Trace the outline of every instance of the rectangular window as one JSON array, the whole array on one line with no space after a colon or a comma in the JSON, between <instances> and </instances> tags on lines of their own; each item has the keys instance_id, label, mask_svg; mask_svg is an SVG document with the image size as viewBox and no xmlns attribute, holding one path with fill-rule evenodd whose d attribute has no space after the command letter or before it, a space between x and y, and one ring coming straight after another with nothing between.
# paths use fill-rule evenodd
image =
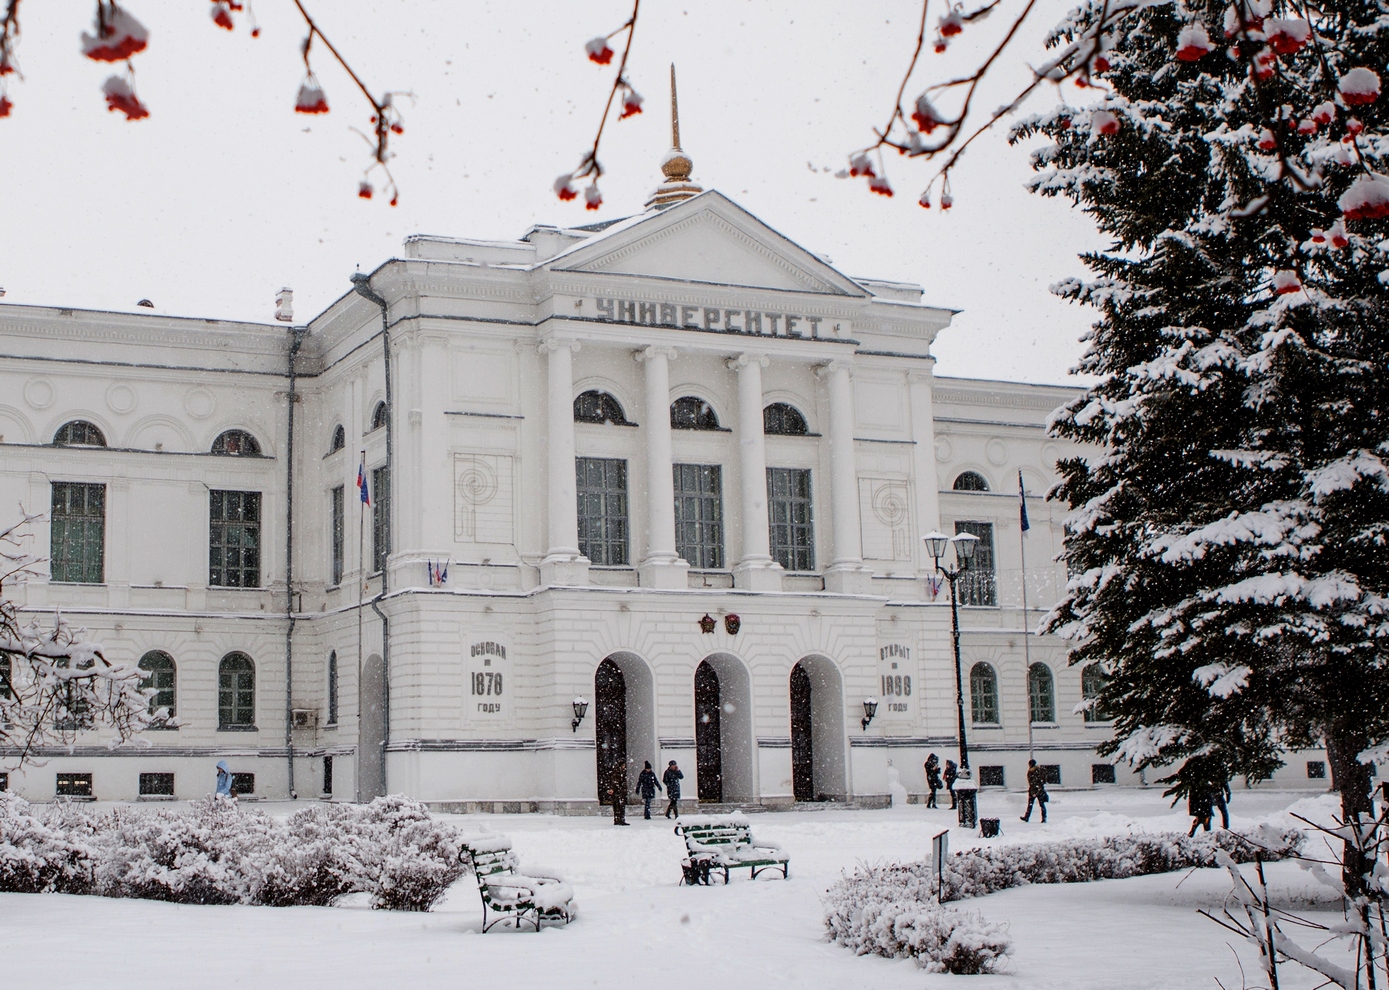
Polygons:
<instances>
[{"instance_id":1,"label":"rectangular window","mask_svg":"<svg viewBox=\"0 0 1389 990\"><path fill-rule=\"evenodd\" d=\"M8 772L0 772L0 792L4 792L8 790Z\"/></svg>"},{"instance_id":2,"label":"rectangular window","mask_svg":"<svg viewBox=\"0 0 1389 990\"><path fill-rule=\"evenodd\" d=\"M1325 761L1307 761L1306 766L1306 771L1308 779L1325 779L1327 774Z\"/></svg>"},{"instance_id":3,"label":"rectangular window","mask_svg":"<svg viewBox=\"0 0 1389 990\"><path fill-rule=\"evenodd\" d=\"M979 783L981 787L1005 787L1005 768L1001 765L991 765L979 767Z\"/></svg>"},{"instance_id":4,"label":"rectangular window","mask_svg":"<svg viewBox=\"0 0 1389 990\"><path fill-rule=\"evenodd\" d=\"M339 704L339 679L338 662L336 651L330 651L328 666L328 725L334 725L338 724Z\"/></svg>"},{"instance_id":5,"label":"rectangular window","mask_svg":"<svg viewBox=\"0 0 1389 990\"><path fill-rule=\"evenodd\" d=\"M629 561L629 528L627 482L627 461L620 459L576 458L576 478L579 550L596 566L626 566Z\"/></svg>"},{"instance_id":6,"label":"rectangular window","mask_svg":"<svg viewBox=\"0 0 1389 990\"><path fill-rule=\"evenodd\" d=\"M388 469L383 466L372 470L372 486L370 495L373 500L372 511L372 527L373 549L372 567L374 573L382 572L386 564L390 542L390 490Z\"/></svg>"},{"instance_id":7,"label":"rectangular window","mask_svg":"<svg viewBox=\"0 0 1389 990\"><path fill-rule=\"evenodd\" d=\"M717 465L673 464L676 552L695 569L717 569L724 567L721 483L721 467Z\"/></svg>"},{"instance_id":8,"label":"rectangular window","mask_svg":"<svg viewBox=\"0 0 1389 990\"><path fill-rule=\"evenodd\" d=\"M261 556L261 492L214 491L210 492L209 581L210 586L241 588L259 588Z\"/></svg>"},{"instance_id":9,"label":"rectangular window","mask_svg":"<svg viewBox=\"0 0 1389 990\"><path fill-rule=\"evenodd\" d=\"M771 556L787 571L813 571L815 567L811 481L811 473L809 469L767 468L767 482Z\"/></svg>"},{"instance_id":10,"label":"rectangular window","mask_svg":"<svg viewBox=\"0 0 1389 990\"><path fill-rule=\"evenodd\" d=\"M139 773L139 788L138 792L140 796L174 796L174 773L168 772Z\"/></svg>"},{"instance_id":11,"label":"rectangular window","mask_svg":"<svg viewBox=\"0 0 1389 990\"><path fill-rule=\"evenodd\" d=\"M1116 784L1116 775L1115 766L1111 764L1092 764L1092 784Z\"/></svg>"},{"instance_id":12,"label":"rectangular window","mask_svg":"<svg viewBox=\"0 0 1389 990\"><path fill-rule=\"evenodd\" d=\"M345 523L345 486L338 486L332 490L331 496L332 516L332 530L331 537L332 557L331 584L335 586L340 585L343 577L344 569Z\"/></svg>"},{"instance_id":13,"label":"rectangular window","mask_svg":"<svg viewBox=\"0 0 1389 990\"><path fill-rule=\"evenodd\" d=\"M93 775L89 773L57 773L56 778L56 794L60 797L93 797Z\"/></svg>"},{"instance_id":14,"label":"rectangular window","mask_svg":"<svg viewBox=\"0 0 1389 990\"><path fill-rule=\"evenodd\" d=\"M330 796L333 792L333 756L323 756L323 780L321 794Z\"/></svg>"},{"instance_id":15,"label":"rectangular window","mask_svg":"<svg viewBox=\"0 0 1389 990\"><path fill-rule=\"evenodd\" d=\"M255 773L236 772L232 774L232 788L233 794L239 796L250 795L255 793Z\"/></svg>"},{"instance_id":16,"label":"rectangular window","mask_svg":"<svg viewBox=\"0 0 1389 990\"><path fill-rule=\"evenodd\" d=\"M955 521L955 534L969 533L977 537L978 541L969 568L961 577L957 583L958 600L961 605L996 606L997 601L993 531L993 523L974 521Z\"/></svg>"},{"instance_id":17,"label":"rectangular window","mask_svg":"<svg viewBox=\"0 0 1389 990\"><path fill-rule=\"evenodd\" d=\"M105 484L53 482L52 487L51 519L50 578L54 582L102 583L104 579Z\"/></svg>"},{"instance_id":18,"label":"rectangular window","mask_svg":"<svg viewBox=\"0 0 1389 990\"><path fill-rule=\"evenodd\" d=\"M1045 784L1057 786L1061 786L1061 770L1059 765L1039 765L1039 768L1042 772L1043 780Z\"/></svg>"}]
</instances>

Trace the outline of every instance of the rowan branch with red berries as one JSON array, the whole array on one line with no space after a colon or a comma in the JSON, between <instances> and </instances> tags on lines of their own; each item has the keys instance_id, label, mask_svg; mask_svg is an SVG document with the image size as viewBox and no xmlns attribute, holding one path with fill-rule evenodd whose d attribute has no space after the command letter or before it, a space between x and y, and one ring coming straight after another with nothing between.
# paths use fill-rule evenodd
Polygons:
<instances>
[{"instance_id":1,"label":"rowan branch with red berries","mask_svg":"<svg viewBox=\"0 0 1389 990\"><path fill-rule=\"evenodd\" d=\"M625 70L631 48L641 0L634 0L631 16L624 24L607 35L594 38L585 44L588 59L599 65L609 65L615 53L609 43L615 37L626 32L625 44L618 68L601 117L592 147L587 151L576 169L557 178L553 186L555 192L562 201L574 200L579 195L574 183L582 179L592 177L584 191L585 209L596 210L603 204L597 181L604 172L598 158L601 140L615 100L620 91L623 95L622 111L618 119L622 120L641 112L643 100L626 77Z\"/></svg>"}]
</instances>

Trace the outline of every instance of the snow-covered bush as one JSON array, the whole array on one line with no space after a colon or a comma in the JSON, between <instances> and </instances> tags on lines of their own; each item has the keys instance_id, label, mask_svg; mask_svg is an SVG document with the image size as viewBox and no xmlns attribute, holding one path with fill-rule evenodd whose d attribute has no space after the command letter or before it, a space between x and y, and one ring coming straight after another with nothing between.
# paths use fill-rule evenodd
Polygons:
<instances>
[{"instance_id":1,"label":"snow-covered bush","mask_svg":"<svg viewBox=\"0 0 1389 990\"><path fill-rule=\"evenodd\" d=\"M858 955L874 954L892 958L911 958L930 971L969 974L993 972L1012 949L1005 925L987 923L979 913L941 905L932 894L933 880L928 870L911 870L896 866L868 866L839 881L826 896L826 923L831 939L854 950Z\"/></svg>"},{"instance_id":2,"label":"snow-covered bush","mask_svg":"<svg viewBox=\"0 0 1389 990\"><path fill-rule=\"evenodd\" d=\"M285 821L214 798L191 803L189 810L118 808L96 816L77 806L57 804L36 815L27 801L0 793L0 892L60 891L200 904L325 905L344 893L369 893L374 908L427 911L467 869L460 859L460 837L451 826L432 820L422 804L400 797L381 798L366 806L336 805L305 808Z\"/></svg>"}]
</instances>

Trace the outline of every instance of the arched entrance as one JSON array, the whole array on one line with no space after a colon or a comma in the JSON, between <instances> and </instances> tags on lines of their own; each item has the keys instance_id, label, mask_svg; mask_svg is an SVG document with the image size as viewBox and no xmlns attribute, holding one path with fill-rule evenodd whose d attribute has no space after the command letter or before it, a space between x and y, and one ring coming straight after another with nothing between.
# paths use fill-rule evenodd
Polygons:
<instances>
[{"instance_id":1,"label":"arched entrance","mask_svg":"<svg viewBox=\"0 0 1389 990\"><path fill-rule=\"evenodd\" d=\"M807 656L795 664L789 677L793 797L798 801L814 801L846 799L848 792L845 752L844 708L842 679L836 666L825 656Z\"/></svg>"},{"instance_id":2,"label":"arched entrance","mask_svg":"<svg viewBox=\"0 0 1389 990\"><path fill-rule=\"evenodd\" d=\"M797 663L792 670L790 678L790 701L793 796L796 801L813 801L815 797L813 762L812 686L810 677L803 664Z\"/></svg>"},{"instance_id":3,"label":"arched entrance","mask_svg":"<svg viewBox=\"0 0 1389 990\"><path fill-rule=\"evenodd\" d=\"M627 735L626 684L622 672L611 659L605 659L598 667L595 676L595 734L598 800L606 801L609 787L616 783L625 795L627 791Z\"/></svg>"},{"instance_id":4,"label":"arched entrance","mask_svg":"<svg viewBox=\"0 0 1389 990\"><path fill-rule=\"evenodd\" d=\"M694 679L694 707L698 797L703 802L730 803L755 800L754 755L752 735L750 677L742 662L730 654L712 654L699 664Z\"/></svg>"},{"instance_id":5,"label":"arched entrance","mask_svg":"<svg viewBox=\"0 0 1389 990\"><path fill-rule=\"evenodd\" d=\"M596 790L600 801L607 800L607 791L615 776L624 792L630 797L643 761L656 759L653 680L649 667L634 653L619 652L610 655L599 664L594 674L594 704L593 709L596 757Z\"/></svg>"},{"instance_id":6,"label":"arched entrance","mask_svg":"<svg viewBox=\"0 0 1389 990\"><path fill-rule=\"evenodd\" d=\"M697 789L699 801L723 802L722 758L720 732L720 686L717 674L708 662L704 661L698 666L695 677L695 729L697 756Z\"/></svg>"}]
</instances>

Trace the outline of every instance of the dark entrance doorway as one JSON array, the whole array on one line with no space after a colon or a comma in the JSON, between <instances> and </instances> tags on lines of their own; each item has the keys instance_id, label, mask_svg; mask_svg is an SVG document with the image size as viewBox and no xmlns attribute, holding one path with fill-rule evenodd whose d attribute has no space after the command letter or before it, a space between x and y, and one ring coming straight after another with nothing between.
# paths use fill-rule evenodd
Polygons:
<instances>
[{"instance_id":1,"label":"dark entrance doorway","mask_svg":"<svg viewBox=\"0 0 1389 990\"><path fill-rule=\"evenodd\" d=\"M793 780L793 796L796 801L814 801L815 797L813 764L812 701L812 688L811 679L803 664L797 663L793 668L790 677L790 697L791 745Z\"/></svg>"},{"instance_id":2,"label":"dark entrance doorway","mask_svg":"<svg viewBox=\"0 0 1389 990\"><path fill-rule=\"evenodd\" d=\"M697 787L699 801L721 802L723 798L722 754L720 732L720 688L718 675L708 662L704 661L698 666L695 676L695 721L697 756Z\"/></svg>"},{"instance_id":3,"label":"dark entrance doorway","mask_svg":"<svg viewBox=\"0 0 1389 990\"><path fill-rule=\"evenodd\" d=\"M595 676L595 726L597 789L599 802L608 801L608 788L615 784L624 797L628 794L627 765L626 685L622 670L610 659L606 659L598 666Z\"/></svg>"}]
</instances>

